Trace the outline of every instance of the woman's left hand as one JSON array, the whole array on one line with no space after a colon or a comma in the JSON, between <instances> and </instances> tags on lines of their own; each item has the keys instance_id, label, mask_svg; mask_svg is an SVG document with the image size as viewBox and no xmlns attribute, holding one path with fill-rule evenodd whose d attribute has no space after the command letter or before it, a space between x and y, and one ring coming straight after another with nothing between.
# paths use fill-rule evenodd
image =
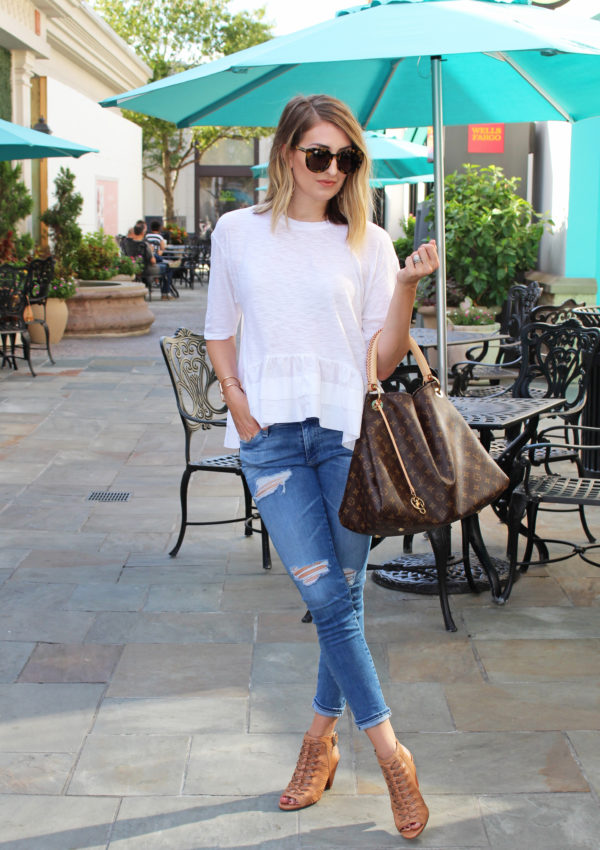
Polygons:
<instances>
[{"instance_id":1,"label":"woman's left hand","mask_svg":"<svg viewBox=\"0 0 600 850\"><path fill-rule=\"evenodd\" d=\"M422 277L433 274L439 266L439 260L437 252L436 241L433 239L426 243L422 244L419 248L411 253L405 260L405 267L398 272L397 279L398 283L408 285L416 285Z\"/></svg>"}]
</instances>

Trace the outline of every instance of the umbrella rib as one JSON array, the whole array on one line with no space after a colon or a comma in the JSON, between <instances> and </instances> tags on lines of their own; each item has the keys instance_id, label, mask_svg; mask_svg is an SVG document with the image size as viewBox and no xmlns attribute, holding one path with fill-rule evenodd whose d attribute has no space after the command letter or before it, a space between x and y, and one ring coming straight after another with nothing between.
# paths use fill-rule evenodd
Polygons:
<instances>
[{"instance_id":1,"label":"umbrella rib","mask_svg":"<svg viewBox=\"0 0 600 850\"><path fill-rule=\"evenodd\" d=\"M234 102L248 93L281 75L297 67L297 63L296 64L280 65L256 79L237 89L230 94L224 96L203 109L197 111L176 123L178 127L184 127L192 125L194 122L217 110ZM247 68L230 68L231 73L239 73L247 71Z\"/></svg>"},{"instance_id":2,"label":"umbrella rib","mask_svg":"<svg viewBox=\"0 0 600 850\"><path fill-rule=\"evenodd\" d=\"M381 161L387 167L394 177L401 179L403 176L394 165L391 161L385 159Z\"/></svg>"},{"instance_id":3,"label":"umbrella rib","mask_svg":"<svg viewBox=\"0 0 600 850\"><path fill-rule=\"evenodd\" d=\"M542 97L568 122L573 123L574 121L573 117L550 95L516 62L505 53L499 52L485 54L502 61L504 61Z\"/></svg>"},{"instance_id":4,"label":"umbrella rib","mask_svg":"<svg viewBox=\"0 0 600 850\"><path fill-rule=\"evenodd\" d=\"M363 129L367 126L379 104L395 72L398 65L404 59L398 59L391 63L390 69L382 85L379 90L379 94L372 105L365 119L361 123Z\"/></svg>"}]
</instances>

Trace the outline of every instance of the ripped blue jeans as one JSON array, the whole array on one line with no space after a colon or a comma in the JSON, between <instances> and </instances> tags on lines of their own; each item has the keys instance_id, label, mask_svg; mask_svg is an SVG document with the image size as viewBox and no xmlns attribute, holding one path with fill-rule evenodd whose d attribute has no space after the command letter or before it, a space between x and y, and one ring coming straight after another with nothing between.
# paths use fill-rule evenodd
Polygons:
<instances>
[{"instance_id":1,"label":"ripped blue jeans","mask_svg":"<svg viewBox=\"0 0 600 850\"><path fill-rule=\"evenodd\" d=\"M359 730L375 726L390 716L364 634L363 594L370 538L345 529L339 522L338 511L344 491L352 453L341 445L342 432L322 428L316 418L301 422L277 424L263 429L249 441L241 443L240 454L244 474L270 536L286 569L294 581L313 619L319 637L320 657L316 693L312 707L319 714L331 717L340 717L347 701Z\"/></svg>"}]
</instances>

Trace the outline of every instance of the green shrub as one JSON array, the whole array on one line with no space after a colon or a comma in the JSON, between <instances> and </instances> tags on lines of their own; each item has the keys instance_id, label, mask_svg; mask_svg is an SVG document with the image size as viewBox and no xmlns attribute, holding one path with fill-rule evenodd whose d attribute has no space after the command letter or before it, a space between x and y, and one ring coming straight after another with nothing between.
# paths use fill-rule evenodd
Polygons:
<instances>
[{"instance_id":1,"label":"green shrub","mask_svg":"<svg viewBox=\"0 0 600 850\"><path fill-rule=\"evenodd\" d=\"M453 172L445 177L446 261L447 278L452 278L473 302L497 306L503 304L510 286L523 280L524 273L537 265L539 243L546 227L553 224L548 217L536 213L531 205L515 192L520 178L505 176L501 167L464 164L464 173ZM433 202L428 219L435 217ZM434 192L427 199L434 201Z\"/></svg>"},{"instance_id":2,"label":"green shrub","mask_svg":"<svg viewBox=\"0 0 600 850\"><path fill-rule=\"evenodd\" d=\"M20 261L26 258L33 248L33 240L29 234L17 234L16 229L17 223L24 218L31 212L33 205L33 199L27 188L21 179L22 169L20 163L13 167L9 161L0 161L0 235L2 239L0 246L0 262Z\"/></svg>"},{"instance_id":3,"label":"green shrub","mask_svg":"<svg viewBox=\"0 0 600 850\"><path fill-rule=\"evenodd\" d=\"M144 267L143 260L139 257L134 259L121 254L119 257L117 274L122 275L131 275L132 277L142 272Z\"/></svg>"},{"instance_id":4,"label":"green shrub","mask_svg":"<svg viewBox=\"0 0 600 850\"><path fill-rule=\"evenodd\" d=\"M413 250L414 236L416 220L415 215L409 214L406 220L399 222L405 234L395 240L393 244L401 267L404 267L404 260L410 255Z\"/></svg>"},{"instance_id":5,"label":"green shrub","mask_svg":"<svg viewBox=\"0 0 600 850\"><path fill-rule=\"evenodd\" d=\"M54 183L56 200L53 206L45 211L40 217L41 221L49 227L55 262L55 288L51 287L50 295L57 297L69 297L55 294L65 286L65 281L69 281L73 278L76 253L81 240L81 230L77 223L83 204L83 196L74 190L75 175L67 168L61 167Z\"/></svg>"},{"instance_id":6,"label":"green shrub","mask_svg":"<svg viewBox=\"0 0 600 850\"><path fill-rule=\"evenodd\" d=\"M436 279L432 276L425 276L418 281L415 302L416 307L427 306L433 306L437 303L436 290ZM457 285L456 281L450 278L446 283L446 306L458 307L465 296L464 290Z\"/></svg>"},{"instance_id":7,"label":"green shrub","mask_svg":"<svg viewBox=\"0 0 600 850\"><path fill-rule=\"evenodd\" d=\"M120 251L113 236L105 234L103 230L84 235L77 250L75 260L75 275L82 280L107 280L119 273L120 259Z\"/></svg>"}]
</instances>

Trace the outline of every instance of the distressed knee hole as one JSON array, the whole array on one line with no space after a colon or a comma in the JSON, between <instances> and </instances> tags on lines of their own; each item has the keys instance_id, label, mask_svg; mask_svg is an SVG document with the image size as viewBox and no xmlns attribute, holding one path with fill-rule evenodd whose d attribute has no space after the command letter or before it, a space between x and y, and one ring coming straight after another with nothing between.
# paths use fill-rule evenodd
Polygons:
<instances>
[{"instance_id":1,"label":"distressed knee hole","mask_svg":"<svg viewBox=\"0 0 600 850\"><path fill-rule=\"evenodd\" d=\"M291 476L291 470L286 470L269 476L264 476L257 479L254 496L256 502L265 497L273 493L280 487L285 494L285 483Z\"/></svg>"},{"instance_id":2,"label":"distressed knee hole","mask_svg":"<svg viewBox=\"0 0 600 850\"><path fill-rule=\"evenodd\" d=\"M328 560L322 560L309 565L293 568L292 569L292 573L297 580L307 586L314 584L321 576L327 574L329 570Z\"/></svg>"},{"instance_id":3,"label":"distressed knee hole","mask_svg":"<svg viewBox=\"0 0 600 850\"><path fill-rule=\"evenodd\" d=\"M353 585L356 579L357 574L355 570L349 569L344 569L344 575L349 586Z\"/></svg>"}]
</instances>

